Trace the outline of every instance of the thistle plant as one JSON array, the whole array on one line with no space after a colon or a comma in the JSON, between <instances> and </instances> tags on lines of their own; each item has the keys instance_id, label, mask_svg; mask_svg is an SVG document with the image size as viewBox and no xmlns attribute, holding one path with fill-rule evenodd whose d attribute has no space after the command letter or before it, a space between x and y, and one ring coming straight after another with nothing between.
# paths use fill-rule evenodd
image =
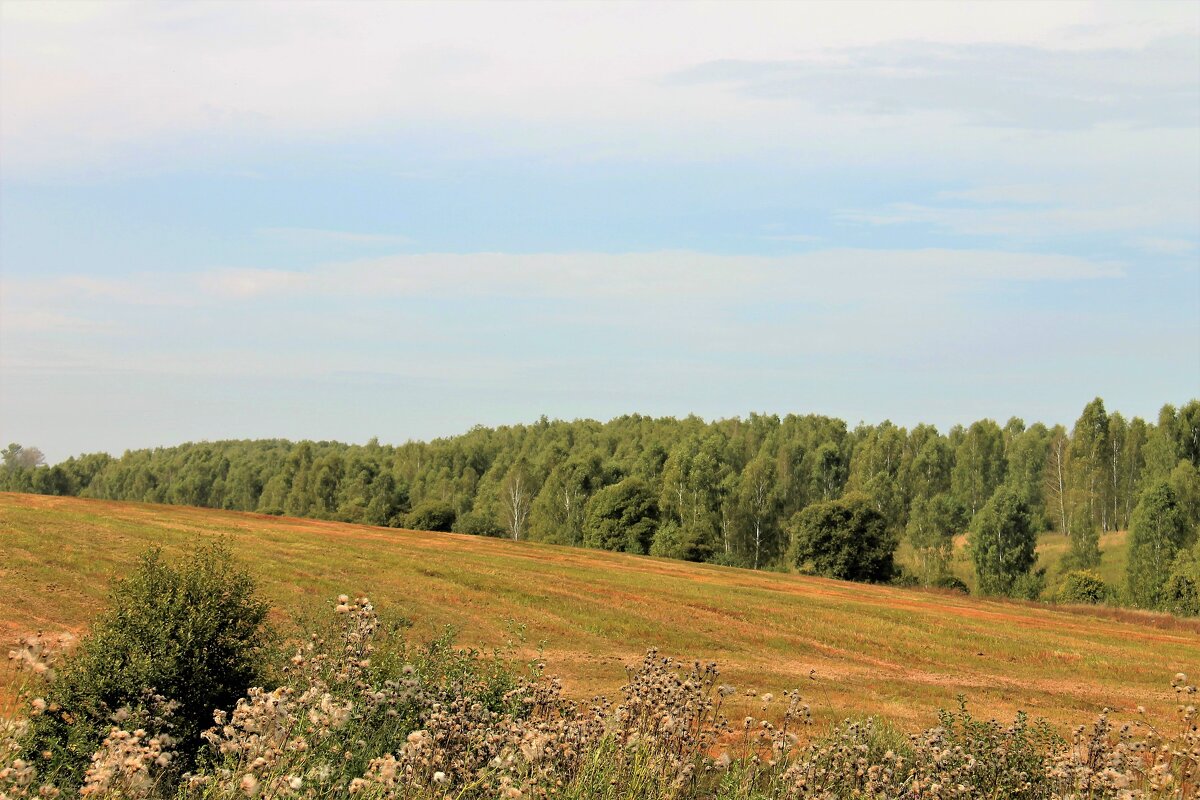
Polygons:
<instances>
[{"instance_id":1,"label":"thistle plant","mask_svg":"<svg viewBox=\"0 0 1200 800\"><path fill-rule=\"evenodd\" d=\"M907 736L876 717L848 719L824 732L815 730L810 702L798 689L760 695L750 692L758 714L729 720L724 706L737 693L712 662L677 662L652 650L628 669L619 697L572 701L536 661L519 668L504 656L454 648L448 636L417 647L381 620L368 598L342 595L333 603L330 626L297 642L272 688L253 687L229 709L215 709L194 761L183 763L172 717L178 704L147 689L141 700L111 713L106 734L78 782L56 769L53 752L29 757L29 722L55 710L38 690L52 685L59 643L35 636L10 654L10 663L31 679L21 691L22 714L9 714L0 726L0 800L77 796L105 800L242 800L246 798L354 798L364 800L625 800L975 800L1185 800L1196 797L1200 777L1200 732L1195 687L1182 672L1170 682L1178 708L1178 729L1159 731L1141 714L1121 723L1108 711L1064 737L1020 714L1009 724L973 718L964 700L925 731Z\"/></svg>"}]
</instances>

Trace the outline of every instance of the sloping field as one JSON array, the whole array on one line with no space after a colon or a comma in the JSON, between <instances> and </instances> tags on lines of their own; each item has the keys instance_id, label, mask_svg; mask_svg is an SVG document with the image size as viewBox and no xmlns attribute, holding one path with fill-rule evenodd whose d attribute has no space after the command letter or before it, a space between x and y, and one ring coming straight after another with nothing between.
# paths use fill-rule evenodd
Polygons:
<instances>
[{"instance_id":1,"label":"sloping field","mask_svg":"<svg viewBox=\"0 0 1200 800\"><path fill-rule=\"evenodd\" d=\"M410 616L420 637L450 624L458 627L460 644L496 645L509 638L514 624L524 625L529 643L545 642L544 661L572 695L614 692L624 679L623 667L652 646L683 659L717 660L733 685L761 693L799 687L822 718L878 712L909 728L931 725L937 708L954 706L959 693L967 696L975 713L1010 717L1018 708L1061 724L1087 722L1105 706L1131 713L1141 703L1151 717L1165 722L1173 712L1167 684L1174 672L1200 670L1200 623L1159 616L1054 609L922 592L525 543L176 507L0 493L0 640L35 630L81 630L104 601L107 584L151 544L178 556L205 539L226 536L282 613L310 608L340 593L368 593L378 606Z\"/></svg>"}]
</instances>

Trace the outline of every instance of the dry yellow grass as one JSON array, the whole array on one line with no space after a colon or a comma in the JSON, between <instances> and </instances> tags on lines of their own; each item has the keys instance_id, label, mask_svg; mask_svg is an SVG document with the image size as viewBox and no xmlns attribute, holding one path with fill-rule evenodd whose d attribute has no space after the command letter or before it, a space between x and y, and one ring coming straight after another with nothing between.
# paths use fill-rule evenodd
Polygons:
<instances>
[{"instance_id":1,"label":"dry yellow grass","mask_svg":"<svg viewBox=\"0 0 1200 800\"><path fill-rule=\"evenodd\" d=\"M623 664L637 660L650 645L683 659L717 660L737 687L764 692L799 687L822 717L879 713L910 729L932 725L936 708L953 706L963 693L978 714L1006 717L1021 709L1059 724L1087 722L1105 706L1129 713L1141 703L1157 721L1172 717L1169 676L1200 669L1200 623L1147 614L1112 615L687 563L569 548L200 509L0 493L0 639L31 631L82 630L104 601L109 582L151 544L179 556L211 536L226 536L279 610L279 620L342 593L368 592L380 607L411 617L418 637L455 625L462 645L500 645L516 625L524 625L529 646L543 641L548 670L563 677L568 692L578 696L614 691L624 680Z\"/></svg>"}]
</instances>

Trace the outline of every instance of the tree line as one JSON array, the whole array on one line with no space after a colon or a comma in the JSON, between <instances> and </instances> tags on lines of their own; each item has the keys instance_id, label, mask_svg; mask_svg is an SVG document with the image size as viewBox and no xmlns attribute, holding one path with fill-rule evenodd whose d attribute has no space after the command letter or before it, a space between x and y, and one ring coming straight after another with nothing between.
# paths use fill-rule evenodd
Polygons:
<instances>
[{"instance_id":1,"label":"tree line","mask_svg":"<svg viewBox=\"0 0 1200 800\"><path fill-rule=\"evenodd\" d=\"M627 415L606 422L539 420L532 424L473 429L461 436L396 445L274 440L217 441L129 451L118 457L93 452L47 467L36 449L12 445L2 452L1 490L185 505L474 534L623 551L761 569L794 568L844 578L955 586L950 567L956 535L969 531L968 548L983 593L1035 597L1046 579L1034 571L1036 535L1050 529L1069 537L1068 569L1085 571L1100 563L1099 536L1106 531L1131 529L1127 585L1107 588L1111 600L1194 613L1200 576L1200 401L1164 406L1154 423L1109 412L1097 397L1070 427L986 419L942 433L929 424L908 429L886 422L849 428L843 420L817 415L761 415L712 421ZM912 549L911 568L899 569L893 556L902 542Z\"/></svg>"}]
</instances>

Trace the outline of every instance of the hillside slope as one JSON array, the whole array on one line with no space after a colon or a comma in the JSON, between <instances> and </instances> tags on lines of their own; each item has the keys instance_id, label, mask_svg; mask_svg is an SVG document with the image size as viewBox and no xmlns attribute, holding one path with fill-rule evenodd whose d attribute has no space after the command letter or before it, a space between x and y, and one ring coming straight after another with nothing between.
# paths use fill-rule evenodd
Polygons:
<instances>
[{"instance_id":1,"label":"hillside slope","mask_svg":"<svg viewBox=\"0 0 1200 800\"><path fill-rule=\"evenodd\" d=\"M0 637L5 643L30 630L82 629L104 601L107 584L150 544L179 555L204 539L224 535L260 579L265 592L280 610L302 610L342 593L368 592L380 607L410 616L421 637L453 624L463 644L498 645L524 624L529 643L545 642L544 661L574 695L616 691L624 676L622 667L653 645L679 658L719 661L729 683L763 692L800 687L821 717L878 712L910 728L931 724L936 708L954 706L956 695L966 694L976 712L1008 716L1020 708L1060 723L1084 723L1105 706L1127 711L1143 703L1153 718L1168 719L1172 706L1166 683L1174 672L1200 669L1200 623L1147 615L1073 611L592 551L470 537L188 508L0 493Z\"/></svg>"}]
</instances>

